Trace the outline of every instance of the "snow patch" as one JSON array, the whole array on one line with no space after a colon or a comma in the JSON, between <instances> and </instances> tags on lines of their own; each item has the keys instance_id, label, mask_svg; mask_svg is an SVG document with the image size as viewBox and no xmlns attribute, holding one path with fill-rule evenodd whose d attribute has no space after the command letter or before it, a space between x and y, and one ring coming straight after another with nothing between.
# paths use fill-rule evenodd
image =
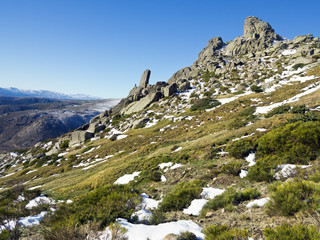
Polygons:
<instances>
[{"instance_id":1,"label":"snow patch","mask_svg":"<svg viewBox=\"0 0 320 240\"><path fill-rule=\"evenodd\" d=\"M245 156L245 160L250 164L248 166L250 167L254 165L255 165L256 161L255 163L255 153L250 153L246 158Z\"/></svg>"},{"instance_id":2,"label":"snow patch","mask_svg":"<svg viewBox=\"0 0 320 240\"><path fill-rule=\"evenodd\" d=\"M274 175L275 179L280 180L281 178L285 178L289 177L297 171L294 169L298 167L303 169L311 167L313 165L300 165L288 164L284 164L282 165L278 165L278 168L281 170Z\"/></svg>"},{"instance_id":3,"label":"snow patch","mask_svg":"<svg viewBox=\"0 0 320 240\"><path fill-rule=\"evenodd\" d=\"M30 200L28 204L26 206L27 209L32 209L33 207L37 207L38 205L45 204L55 204L55 201L51 198L49 198L43 195L41 195L39 196L34 199Z\"/></svg>"},{"instance_id":4,"label":"snow patch","mask_svg":"<svg viewBox=\"0 0 320 240\"><path fill-rule=\"evenodd\" d=\"M135 224L129 223L127 219L118 218L117 221L121 225L128 230L127 233L128 240L146 239L155 240L163 240L165 236L171 233L174 234L178 234L181 232L189 231L194 233L199 239L204 239L204 235L200 226L190 220L181 220L174 222L169 222L156 225Z\"/></svg>"},{"instance_id":5,"label":"snow patch","mask_svg":"<svg viewBox=\"0 0 320 240\"><path fill-rule=\"evenodd\" d=\"M134 180L135 177L139 176L140 172L139 170L139 172L135 172L131 174L126 174L123 176L117 179L114 183L115 184L126 184L133 180Z\"/></svg>"},{"instance_id":6,"label":"snow patch","mask_svg":"<svg viewBox=\"0 0 320 240\"><path fill-rule=\"evenodd\" d=\"M271 199L268 197L266 198L259 199L249 202L246 206L249 208L251 208L255 206L262 207Z\"/></svg>"}]
</instances>

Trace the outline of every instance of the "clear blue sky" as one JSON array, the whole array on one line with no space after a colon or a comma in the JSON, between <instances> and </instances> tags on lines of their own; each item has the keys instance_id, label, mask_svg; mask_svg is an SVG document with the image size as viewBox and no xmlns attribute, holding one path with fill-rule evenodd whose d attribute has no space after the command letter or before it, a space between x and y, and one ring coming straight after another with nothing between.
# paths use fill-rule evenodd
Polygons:
<instances>
[{"instance_id":1,"label":"clear blue sky","mask_svg":"<svg viewBox=\"0 0 320 240\"><path fill-rule=\"evenodd\" d=\"M174 72L193 63L210 38L220 35L226 42L242 35L244 20L248 16L256 16L270 23L277 33L290 39L297 35L312 33L316 36L320 37L320 0L307 1L285 0L254 1L238 0L221 1L207 0L95 0L0 0L0 87L15 87L23 89L50 90L71 94L78 93L93 95L105 98L112 97L125 97L135 83L139 83L140 77L145 69L151 69L151 83L158 81L167 81Z\"/></svg>"}]
</instances>

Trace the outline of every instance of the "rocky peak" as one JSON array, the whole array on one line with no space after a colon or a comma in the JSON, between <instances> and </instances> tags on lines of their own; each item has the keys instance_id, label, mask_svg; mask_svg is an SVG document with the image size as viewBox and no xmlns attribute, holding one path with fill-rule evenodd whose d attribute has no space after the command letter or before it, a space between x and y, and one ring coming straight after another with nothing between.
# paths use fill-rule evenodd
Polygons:
<instances>
[{"instance_id":1,"label":"rocky peak","mask_svg":"<svg viewBox=\"0 0 320 240\"><path fill-rule=\"evenodd\" d=\"M256 17L250 16L245 19L244 30L243 36L244 38L253 39L257 39L261 37L266 37L268 36L273 37L274 34L275 36L274 30L270 25L269 23L263 21Z\"/></svg>"}]
</instances>

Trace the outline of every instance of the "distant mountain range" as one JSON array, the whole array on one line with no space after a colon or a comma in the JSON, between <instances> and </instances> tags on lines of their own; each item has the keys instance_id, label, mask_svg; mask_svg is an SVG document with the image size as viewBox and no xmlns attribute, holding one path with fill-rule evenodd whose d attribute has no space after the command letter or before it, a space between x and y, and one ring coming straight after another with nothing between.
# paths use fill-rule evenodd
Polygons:
<instances>
[{"instance_id":1,"label":"distant mountain range","mask_svg":"<svg viewBox=\"0 0 320 240\"><path fill-rule=\"evenodd\" d=\"M54 99L75 100L98 100L102 98L81 94L71 94L71 95L45 90L24 90L16 88L11 87L9 88L0 88L0 96L22 97L28 97L47 98Z\"/></svg>"}]
</instances>

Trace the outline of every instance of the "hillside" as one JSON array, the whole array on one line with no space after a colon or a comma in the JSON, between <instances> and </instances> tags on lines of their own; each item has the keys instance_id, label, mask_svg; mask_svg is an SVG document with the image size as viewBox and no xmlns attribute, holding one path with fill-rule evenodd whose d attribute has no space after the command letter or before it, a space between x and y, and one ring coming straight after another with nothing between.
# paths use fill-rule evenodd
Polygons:
<instances>
[{"instance_id":1,"label":"hillside","mask_svg":"<svg viewBox=\"0 0 320 240\"><path fill-rule=\"evenodd\" d=\"M34 98L0 97L0 152L11 151L28 148L39 142L58 137L83 125L89 122L91 118L118 103L118 99L94 100L63 100L43 98Z\"/></svg>"},{"instance_id":2,"label":"hillside","mask_svg":"<svg viewBox=\"0 0 320 240\"><path fill-rule=\"evenodd\" d=\"M147 239L320 239L319 223L320 177L319 173L320 155L320 39L310 34L296 37L292 40L279 36L269 24L255 17L248 17L245 21L243 35L226 43L219 37L212 38L193 64L176 72L168 81L150 85L151 71L147 70L143 73L140 81L119 104L91 119L89 123L56 139L43 142L23 151L0 155L0 213L3 229L1 237L18 235L22 239L112 239L124 239L125 234L129 240Z\"/></svg>"}]
</instances>

